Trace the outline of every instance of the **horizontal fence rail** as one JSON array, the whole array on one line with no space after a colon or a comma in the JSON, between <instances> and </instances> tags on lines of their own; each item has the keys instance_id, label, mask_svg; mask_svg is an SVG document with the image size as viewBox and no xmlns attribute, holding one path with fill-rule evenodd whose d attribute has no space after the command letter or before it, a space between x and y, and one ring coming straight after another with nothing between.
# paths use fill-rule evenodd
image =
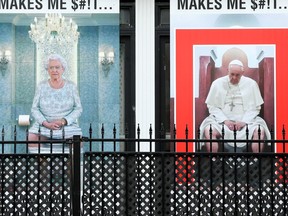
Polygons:
<instances>
[{"instance_id":1,"label":"horizontal fence rail","mask_svg":"<svg viewBox=\"0 0 288 216\"><path fill-rule=\"evenodd\" d=\"M189 133L186 128L186 137L181 139L176 138L176 128L170 138L153 138L152 129L149 130L149 138L140 138L140 128L137 129L136 138L119 138L114 125L111 138L105 138L104 126L102 126L100 138L94 138L91 126L88 137L75 136L69 139L38 141L17 140L17 132L15 127L13 140L5 140L5 131L3 126L2 133L0 164L1 202L0 215L112 215L166 216L184 215L287 215L288 165L287 153L274 152L275 148L279 145L284 151L288 142L285 138L285 130L282 131L283 139L263 140L258 140L259 143L264 142L267 147L264 151L259 153L247 152L221 152L215 153L202 151L201 143L216 141L209 139L205 140L187 138ZM153 145L172 145L176 151L161 151L153 152ZM144 152L136 151L119 151L130 145L136 146L140 150L142 145L149 146L148 151ZM35 151L29 152L28 143L39 144ZM234 144L246 141L248 145L252 140L233 140ZM184 151L177 151L177 145L185 145ZM223 138L217 142L221 145L229 141ZM12 146L13 151L6 153L6 146ZM19 146L25 147L19 152Z\"/></svg>"}]
</instances>

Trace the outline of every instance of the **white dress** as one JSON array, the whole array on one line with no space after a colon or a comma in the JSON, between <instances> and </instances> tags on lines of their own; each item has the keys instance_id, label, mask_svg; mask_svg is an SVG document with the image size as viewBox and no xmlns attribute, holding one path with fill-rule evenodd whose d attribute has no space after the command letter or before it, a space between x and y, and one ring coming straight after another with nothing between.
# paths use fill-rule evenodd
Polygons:
<instances>
[{"instance_id":1,"label":"white dress","mask_svg":"<svg viewBox=\"0 0 288 216\"><path fill-rule=\"evenodd\" d=\"M66 80L63 87L59 89L55 89L51 87L48 81L42 81L38 86L36 90L31 110L31 114L33 119L33 124L30 128L28 132L38 134L39 128L41 135L51 138L50 129L42 126L42 122L46 120L47 122L54 120L64 118L67 120L67 126L64 127L65 135L64 139L73 137L73 135L82 135L82 131L77 122L77 120L80 116L82 112L82 107L77 87L73 82ZM63 139L62 130L53 130L52 139Z\"/></svg>"}]
</instances>

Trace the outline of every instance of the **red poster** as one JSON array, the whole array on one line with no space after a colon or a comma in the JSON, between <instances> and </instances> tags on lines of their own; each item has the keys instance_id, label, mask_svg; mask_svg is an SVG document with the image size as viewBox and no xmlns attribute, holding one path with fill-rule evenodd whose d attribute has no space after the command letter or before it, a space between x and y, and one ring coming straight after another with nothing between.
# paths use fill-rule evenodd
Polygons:
<instances>
[{"instance_id":1,"label":"red poster","mask_svg":"<svg viewBox=\"0 0 288 216\"><path fill-rule=\"evenodd\" d=\"M222 29L218 28L216 29L175 29L175 36L175 83L176 89L175 94L177 134L179 138L184 138L186 125L190 131L189 138L195 138L197 135L197 126L195 122L199 113L195 116L196 102L194 84L195 86L195 65L198 59L195 60L195 47L211 45L216 46L228 45L239 46L245 45L256 46L264 45L273 47L275 53L270 59L273 71L273 76L266 76L266 81L272 81L265 84L265 76L262 81L264 86L273 85L273 91L267 91L271 94L267 102L264 97L264 103L272 103L273 107L269 117L271 117L269 125L275 132L275 139L282 139L282 129L288 121L288 103L284 96L287 91L287 86L286 82L287 74L287 57L286 53L288 49L288 29L282 28L241 28L237 29L233 28L226 28ZM177 151L185 151L185 144L178 144ZM277 145L277 152L283 152L283 145ZM203 88L203 83L199 85Z\"/></svg>"}]
</instances>

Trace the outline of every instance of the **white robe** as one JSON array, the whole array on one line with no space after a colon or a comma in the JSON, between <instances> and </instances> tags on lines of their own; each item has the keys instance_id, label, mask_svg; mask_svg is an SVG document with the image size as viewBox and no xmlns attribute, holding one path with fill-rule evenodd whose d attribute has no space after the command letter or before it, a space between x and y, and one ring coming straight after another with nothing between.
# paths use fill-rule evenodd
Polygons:
<instances>
[{"instance_id":1,"label":"white robe","mask_svg":"<svg viewBox=\"0 0 288 216\"><path fill-rule=\"evenodd\" d=\"M209 110L210 115L206 118L204 120L200 126L200 136L203 140L204 136L204 130L206 127L211 125L214 128L222 135L222 130L224 120L229 120L245 122L248 126L249 132L248 139L252 139L253 134L254 130L259 128L259 125L263 127L265 131L266 138L269 139L271 138L269 130L265 122L262 118L258 116L260 112L261 106L264 103L257 83L253 79L243 76L241 77L240 82L236 85L229 84L229 76L224 76L214 81L211 86L207 97L205 102ZM224 126L225 134L224 139L230 139L234 140L234 131L231 131L225 124ZM247 139L246 130L246 126L239 131L237 131L236 139ZM236 143L237 147L242 147L246 145L246 141L245 143ZM231 101L235 105L231 111ZM230 145L234 146L234 142L231 142Z\"/></svg>"}]
</instances>

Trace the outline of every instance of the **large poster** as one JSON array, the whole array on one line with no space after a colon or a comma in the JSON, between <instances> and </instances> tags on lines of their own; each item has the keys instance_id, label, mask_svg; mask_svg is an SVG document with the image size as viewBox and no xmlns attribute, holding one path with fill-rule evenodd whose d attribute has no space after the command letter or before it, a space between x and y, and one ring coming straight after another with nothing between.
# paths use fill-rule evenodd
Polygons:
<instances>
[{"instance_id":1,"label":"large poster","mask_svg":"<svg viewBox=\"0 0 288 216\"><path fill-rule=\"evenodd\" d=\"M121 79L119 69L120 44L119 29L119 0L93 0L89 1L69 0L40 0L20 1L0 0L0 78L1 92L0 101L1 123L3 127L5 140L14 139L13 132L15 125L17 130L17 140L26 139L25 131L28 127L18 124L19 116L30 115L30 127L34 120L31 114L31 108L36 88L40 81L50 79L44 64L46 58L53 53L58 53L66 59L67 63L63 77L68 80L73 81L78 87L83 110L78 120L84 136L88 136L90 124L92 127L94 136L99 136L101 124L105 122L107 131L112 131L114 124L120 125L120 102L119 91ZM61 43L75 36L75 40L71 46ZM5 145L5 153L13 151L10 146ZM23 150L23 146L17 145L22 149L17 149L17 153Z\"/></svg>"},{"instance_id":2,"label":"large poster","mask_svg":"<svg viewBox=\"0 0 288 216\"><path fill-rule=\"evenodd\" d=\"M205 100L212 81L223 75L223 71L227 71L228 57L232 53L237 53L245 59L246 75L254 78L258 83L264 102L261 108L261 114L274 134L276 139L282 139L282 129L288 121L287 111L288 105L284 95L287 90L286 80L287 76L286 68L288 43L287 44L288 28L287 1L258 1L254 0L242 1L190 1L179 0L170 2L171 16L171 78L171 97L175 97L175 120L177 127L177 133L179 137L185 137L185 128L189 128L189 138L196 138L198 128L204 118L208 115ZM276 151L283 151L283 145L278 145ZM185 147L178 144L177 150L182 151ZM211 66L214 71L211 76ZM257 71L258 75L252 72Z\"/></svg>"}]
</instances>

